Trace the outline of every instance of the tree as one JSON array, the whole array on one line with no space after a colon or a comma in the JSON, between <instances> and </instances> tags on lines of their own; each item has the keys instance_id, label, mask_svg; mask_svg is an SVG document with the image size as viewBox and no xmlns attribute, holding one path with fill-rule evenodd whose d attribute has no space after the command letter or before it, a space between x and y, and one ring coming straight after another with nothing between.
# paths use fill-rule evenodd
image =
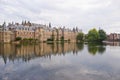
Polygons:
<instances>
[{"instance_id":1,"label":"tree","mask_svg":"<svg viewBox=\"0 0 120 80\"><path fill-rule=\"evenodd\" d=\"M83 41L84 39L84 33L80 32L81 33L78 33L77 37L77 41Z\"/></svg>"},{"instance_id":2,"label":"tree","mask_svg":"<svg viewBox=\"0 0 120 80\"><path fill-rule=\"evenodd\" d=\"M15 41L19 41L23 39L20 37L16 37Z\"/></svg>"},{"instance_id":3,"label":"tree","mask_svg":"<svg viewBox=\"0 0 120 80\"><path fill-rule=\"evenodd\" d=\"M103 30L101 29L98 31L99 35L99 41L101 42L107 38L106 32Z\"/></svg>"},{"instance_id":4,"label":"tree","mask_svg":"<svg viewBox=\"0 0 120 80\"><path fill-rule=\"evenodd\" d=\"M31 38L27 39L31 42L33 41L33 38Z\"/></svg>"},{"instance_id":5,"label":"tree","mask_svg":"<svg viewBox=\"0 0 120 80\"><path fill-rule=\"evenodd\" d=\"M98 41L98 37L99 37L98 31L94 28L95 29L91 29L88 33L88 41L91 42Z\"/></svg>"},{"instance_id":6,"label":"tree","mask_svg":"<svg viewBox=\"0 0 120 80\"><path fill-rule=\"evenodd\" d=\"M61 39L61 41L64 41L64 36L62 36Z\"/></svg>"}]
</instances>

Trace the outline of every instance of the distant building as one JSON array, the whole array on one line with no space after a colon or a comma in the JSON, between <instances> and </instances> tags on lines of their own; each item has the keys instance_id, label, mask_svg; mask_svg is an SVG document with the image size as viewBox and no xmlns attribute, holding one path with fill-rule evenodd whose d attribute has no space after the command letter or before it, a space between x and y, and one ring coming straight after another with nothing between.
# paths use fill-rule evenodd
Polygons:
<instances>
[{"instance_id":1,"label":"distant building","mask_svg":"<svg viewBox=\"0 0 120 80\"><path fill-rule=\"evenodd\" d=\"M113 41L120 41L120 34L114 33L110 33L112 34L108 35L108 40Z\"/></svg>"},{"instance_id":2,"label":"distant building","mask_svg":"<svg viewBox=\"0 0 120 80\"><path fill-rule=\"evenodd\" d=\"M77 41L76 40L76 37L79 31L80 33L81 29L80 32L77 27L75 30L75 28L71 30L72 29L68 29L64 27L65 28L60 28L62 27L58 28L54 27L54 28L51 27L51 23L49 23L48 27L47 25L37 24L31 23L28 21L29 22L24 21L26 22L22 22L22 24L16 23L14 25L13 21L11 24L10 22L8 26L5 25L5 24L1 26L0 27L0 42L8 42L8 43L15 40L17 37L21 37L23 39L36 39L40 41L40 42L47 41L47 40L53 38L54 36L54 41L57 41L55 40L59 41L63 38L65 40L69 40L73 42Z\"/></svg>"}]
</instances>

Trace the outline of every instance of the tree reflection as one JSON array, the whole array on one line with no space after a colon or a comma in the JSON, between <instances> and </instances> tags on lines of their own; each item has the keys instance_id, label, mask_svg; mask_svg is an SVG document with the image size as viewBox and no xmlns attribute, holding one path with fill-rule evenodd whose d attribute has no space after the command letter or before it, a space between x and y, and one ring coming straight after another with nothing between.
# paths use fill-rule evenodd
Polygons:
<instances>
[{"instance_id":1,"label":"tree reflection","mask_svg":"<svg viewBox=\"0 0 120 80\"><path fill-rule=\"evenodd\" d=\"M78 49L81 51L84 49L84 43L78 43L76 44Z\"/></svg>"},{"instance_id":2,"label":"tree reflection","mask_svg":"<svg viewBox=\"0 0 120 80\"><path fill-rule=\"evenodd\" d=\"M89 43L88 46L88 50L90 54L95 55L97 54L95 53L98 53L103 54L106 50L105 46L101 43Z\"/></svg>"},{"instance_id":3,"label":"tree reflection","mask_svg":"<svg viewBox=\"0 0 120 80\"><path fill-rule=\"evenodd\" d=\"M106 50L105 46L101 45L98 47L98 53L103 54Z\"/></svg>"},{"instance_id":4,"label":"tree reflection","mask_svg":"<svg viewBox=\"0 0 120 80\"><path fill-rule=\"evenodd\" d=\"M98 50L97 45L95 44L88 44L88 50L90 54L95 55L96 55L96 54Z\"/></svg>"}]
</instances>

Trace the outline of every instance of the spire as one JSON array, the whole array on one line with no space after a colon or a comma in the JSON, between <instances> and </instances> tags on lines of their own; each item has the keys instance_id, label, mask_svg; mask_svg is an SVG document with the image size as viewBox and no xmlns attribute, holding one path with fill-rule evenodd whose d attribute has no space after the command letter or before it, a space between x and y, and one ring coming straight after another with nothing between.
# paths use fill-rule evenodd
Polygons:
<instances>
[{"instance_id":1,"label":"spire","mask_svg":"<svg viewBox=\"0 0 120 80\"><path fill-rule=\"evenodd\" d=\"M24 25L27 25L25 24L27 23L25 19Z\"/></svg>"},{"instance_id":2,"label":"spire","mask_svg":"<svg viewBox=\"0 0 120 80\"><path fill-rule=\"evenodd\" d=\"M2 26L5 27L6 26L6 22L4 22Z\"/></svg>"},{"instance_id":3,"label":"spire","mask_svg":"<svg viewBox=\"0 0 120 80\"><path fill-rule=\"evenodd\" d=\"M31 26L31 22L29 20L27 24L29 25L27 26Z\"/></svg>"},{"instance_id":4,"label":"spire","mask_svg":"<svg viewBox=\"0 0 120 80\"><path fill-rule=\"evenodd\" d=\"M21 24L24 25L24 21L23 20Z\"/></svg>"},{"instance_id":5,"label":"spire","mask_svg":"<svg viewBox=\"0 0 120 80\"><path fill-rule=\"evenodd\" d=\"M49 23L49 28L51 28L51 23Z\"/></svg>"},{"instance_id":6,"label":"spire","mask_svg":"<svg viewBox=\"0 0 120 80\"><path fill-rule=\"evenodd\" d=\"M76 30L78 33L78 27L76 25Z\"/></svg>"}]
</instances>

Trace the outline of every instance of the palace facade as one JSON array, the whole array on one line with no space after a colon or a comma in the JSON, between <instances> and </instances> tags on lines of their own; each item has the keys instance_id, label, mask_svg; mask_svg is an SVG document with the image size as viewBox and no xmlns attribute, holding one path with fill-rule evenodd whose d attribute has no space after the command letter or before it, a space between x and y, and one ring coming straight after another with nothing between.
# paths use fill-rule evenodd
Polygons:
<instances>
[{"instance_id":1,"label":"palace facade","mask_svg":"<svg viewBox=\"0 0 120 80\"><path fill-rule=\"evenodd\" d=\"M62 39L72 41L70 42L74 42L76 41L76 37L78 33L79 32L82 30L78 30L78 28L69 29L64 27L63 28L59 27L60 28L55 27L51 27L51 24L48 25L36 24L28 22L24 21L26 22L22 22L22 24L17 23L13 24L15 23L9 23L7 26L4 22L4 24L0 26L0 42L8 43L14 41L15 41L16 38L19 37L22 39L35 39L41 42L47 41L49 39L54 38L54 41L58 41Z\"/></svg>"}]
</instances>

